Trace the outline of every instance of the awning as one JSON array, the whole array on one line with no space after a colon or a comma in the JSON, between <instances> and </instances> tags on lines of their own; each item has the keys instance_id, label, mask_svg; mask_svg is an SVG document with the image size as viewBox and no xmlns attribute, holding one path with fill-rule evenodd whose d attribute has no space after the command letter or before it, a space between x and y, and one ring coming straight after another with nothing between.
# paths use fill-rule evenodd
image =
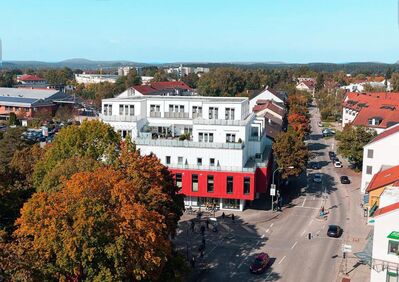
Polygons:
<instances>
[{"instance_id":1,"label":"awning","mask_svg":"<svg viewBox=\"0 0 399 282\"><path fill-rule=\"evenodd\" d=\"M362 252L358 252L353 254L359 259L359 261L365 264L371 265L372 259L373 240L373 232L370 232L365 246Z\"/></svg>"},{"instance_id":2,"label":"awning","mask_svg":"<svg viewBox=\"0 0 399 282\"><path fill-rule=\"evenodd\" d=\"M387 238L397 240L399 240L399 233L398 231L394 231L390 233L387 237Z\"/></svg>"}]
</instances>

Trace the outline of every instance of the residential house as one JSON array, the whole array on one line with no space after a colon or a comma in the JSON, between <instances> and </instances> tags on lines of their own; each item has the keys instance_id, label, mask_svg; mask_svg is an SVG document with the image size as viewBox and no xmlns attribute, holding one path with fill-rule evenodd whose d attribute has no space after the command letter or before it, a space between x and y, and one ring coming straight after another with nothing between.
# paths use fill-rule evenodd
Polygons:
<instances>
[{"instance_id":1,"label":"residential house","mask_svg":"<svg viewBox=\"0 0 399 282\"><path fill-rule=\"evenodd\" d=\"M17 78L17 85L15 85L15 87L20 88L47 88L48 86L47 80L36 75L25 74L23 75L18 75Z\"/></svg>"},{"instance_id":2,"label":"residential house","mask_svg":"<svg viewBox=\"0 0 399 282\"><path fill-rule=\"evenodd\" d=\"M399 93L360 93L348 92L343 102L342 124L343 128L347 124L351 124L357 126L363 126L374 129L378 133L380 133L389 127L399 122Z\"/></svg>"},{"instance_id":3,"label":"residential house","mask_svg":"<svg viewBox=\"0 0 399 282\"><path fill-rule=\"evenodd\" d=\"M380 172L382 168L390 166L395 166L399 165L399 124L391 127L378 135L363 148L363 165L362 169L361 190L362 193L365 193L366 189L369 185L373 177L376 173Z\"/></svg>"},{"instance_id":4,"label":"residential house","mask_svg":"<svg viewBox=\"0 0 399 282\"><path fill-rule=\"evenodd\" d=\"M271 100L283 107L285 106L288 97L286 92L282 91L278 91L274 90L268 86L266 86L266 87L263 91L259 92L254 92L254 96L250 96L250 100L249 103L250 109L253 109L257 103L258 100Z\"/></svg>"},{"instance_id":5,"label":"residential house","mask_svg":"<svg viewBox=\"0 0 399 282\"><path fill-rule=\"evenodd\" d=\"M275 140L278 134L285 130L286 124L287 123L286 116L287 112L285 108L279 105L271 100L261 100L259 99L253 109L252 109L256 116L261 117L265 119L265 130L266 134L270 139Z\"/></svg>"},{"instance_id":6,"label":"residential house","mask_svg":"<svg viewBox=\"0 0 399 282\"><path fill-rule=\"evenodd\" d=\"M75 79L77 83L88 84L95 84L105 82L111 83L115 83L116 81L119 77L118 75L106 74L92 74L85 73L81 74L75 74Z\"/></svg>"},{"instance_id":7,"label":"residential house","mask_svg":"<svg viewBox=\"0 0 399 282\"><path fill-rule=\"evenodd\" d=\"M314 94L315 88L316 83L312 80L304 80L300 82L296 85L296 89L301 91L305 91Z\"/></svg>"},{"instance_id":8,"label":"residential house","mask_svg":"<svg viewBox=\"0 0 399 282\"><path fill-rule=\"evenodd\" d=\"M366 191L369 195L369 216L372 217L374 212L380 206L380 198L383 193L386 189L394 187L394 189L398 189L399 183L399 165L387 169L383 169L375 174L367 187Z\"/></svg>"}]
</instances>

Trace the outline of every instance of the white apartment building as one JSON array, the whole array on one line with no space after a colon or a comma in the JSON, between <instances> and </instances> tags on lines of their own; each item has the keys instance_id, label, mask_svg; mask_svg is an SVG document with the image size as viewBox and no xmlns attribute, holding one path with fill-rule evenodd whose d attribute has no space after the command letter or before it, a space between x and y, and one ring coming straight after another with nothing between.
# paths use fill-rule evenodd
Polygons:
<instances>
[{"instance_id":1,"label":"white apartment building","mask_svg":"<svg viewBox=\"0 0 399 282\"><path fill-rule=\"evenodd\" d=\"M141 153L145 155L153 153L175 174L186 197L186 206L198 206L206 202L211 202L218 205L224 209L243 209L246 200L251 202L259 193L266 192L266 182L256 179L256 175L262 172L256 170L261 167L265 174L268 167L268 161L271 150L271 140L264 135L265 119L257 117L250 111L248 98L233 98L208 97L194 96L162 96L147 95L143 96L128 96L102 100L102 112L99 117L111 126L125 138L130 135Z\"/></svg>"},{"instance_id":2,"label":"white apartment building","mask_svg":"<svg viewBox=\"0 0 399 282\"><path fill-rule=\"evenodd\" d=\"M110 75L92 74L75 74L75 78L76 82L86 84L94 84L104 82L115 83L119 76L117 75Z\"/></svg>"},{"instance_id":3,"label":"white apartment building","mask_svg":"<svg viewBox=\"0 0 399 282\"><path fill-rule=\"evenodd\" d=\"M362 171L361 188L361 192L364 193L373 176L383 168L399 165L399 124L391 127L387 129L374 138L371 142L364 146L363 151L363 164Z\"/></svg>"},{"instance_id":4,"label":"white apartment building","mask_svg":"<svg viewBox=\"0 0 399 282\"><path fill-rule=\"evenodd\" d=\"M380 197L380 208L375 212L374 219L374 226L373 245L371 267L371 282L392 281L399 282L399 202L399 190L397 186L392 188L387 188Z\"/></svg>"}]
</instances>

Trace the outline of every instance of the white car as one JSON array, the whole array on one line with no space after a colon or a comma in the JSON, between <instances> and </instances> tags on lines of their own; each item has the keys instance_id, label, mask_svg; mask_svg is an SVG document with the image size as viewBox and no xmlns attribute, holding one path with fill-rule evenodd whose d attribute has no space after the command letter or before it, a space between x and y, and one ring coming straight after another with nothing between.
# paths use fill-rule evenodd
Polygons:
<instances>
[{"instance_id":1,"label":"white car","mask_svg":"<svg viewBox=\"0 0 399 282\"><path fill-rule=\"evenodd\" d=\"M313 182L317 183L321 183L322 181L322 174L317 173L315 174L314 175Z\"/></svg>"},{"instance_id":2,"label":"white car","mask_svg":"<svg viewBox=\"0 0 399 282\"><path fill-rule=\"evenodd\" d=\"M334 163L334 167L338 168L342 168L343 166L341 162L339 161L335 161Z\"/></svg>"}]
</instances>

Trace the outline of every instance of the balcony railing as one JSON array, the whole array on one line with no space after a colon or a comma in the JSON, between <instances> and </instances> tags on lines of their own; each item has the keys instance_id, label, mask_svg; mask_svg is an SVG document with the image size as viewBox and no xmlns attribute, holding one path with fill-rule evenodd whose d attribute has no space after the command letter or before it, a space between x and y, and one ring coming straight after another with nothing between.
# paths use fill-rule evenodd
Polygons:
<instances>
[{"instance_id":1,"label":"balcony railing","mask_svg":"<svg viewBox=\"0 0 399 282\"><path fill-rule=\"evenodd\" d=\"M150 112L150 117L161 117L161 112Z\"/></svg>"},{"instance_id":2,"label":"balcony railing","mask_svg":"<svg viewBox=\"0 0 399 282\"><path fill-rule=\"evenodd\" d=\"M250 167L230 166L218 166L194 165L174 164L169 164L165 166L168 166L169 168L176 169L185 169L198 170L219 171L223 171L242 172L253 172L256 170L257 166Z\"/></svg>"},{"instance_id":3,"label":"balcony railing","mask_svg":"<svg viewBox=\"0 0 399 282\"><path fill-rule=\"evenodd\" d=\"M164 117L167 118L183 118L188 119L189 117L189 113L183 112L164 112Z\"/></svg>"},{"instance_id":4,"label":"balcony railing","mask_svg":"<svg viewBox=\"0 0 399 282\"><path fill-rule=\"evenodd\" d=\"M192 118L194 119L198 118L202 118L202 113L192 113Z\"/></svg>"},{"instance_id":5,"label":"balcony railing","mask_svg":"<svg viewBox=\"0 0 399 282\"><path fill-rule=\"evenodd\" d=\"M193 119L193 124L208 125L214 125L233 126L244 126L249 122L253 120L254 114L252 114L244 120L235 120L215 119L209 119L199 118Z\"/></svg>"},{"instance_id":6,"label":"balcony railing","mask_svg":"<svg viewBox=\"0 0 399 282\"><path fill-rule=\"evenodd\" d=\"M139 137L134 140L135 144L138 145L156 146L173 147L199 148L222 149L233 149L240 150L244 148L244 143L212 143L198 142L190 141L186 140L182 141L174 139L175 140L163 139L155 139L141 138Z\"/></svg>"},{"instance_id":7,"label":"balcony railing","mask_svg":"<svg viewBox=\"0 0 399 282\"><path fill-rule=\"evenodd\" d=\"M109 115L99 114L100 119L104 121L111 122L134 122L139 120L143 118L142 116L118 115Z\"/></svg>"}]
</instances>

